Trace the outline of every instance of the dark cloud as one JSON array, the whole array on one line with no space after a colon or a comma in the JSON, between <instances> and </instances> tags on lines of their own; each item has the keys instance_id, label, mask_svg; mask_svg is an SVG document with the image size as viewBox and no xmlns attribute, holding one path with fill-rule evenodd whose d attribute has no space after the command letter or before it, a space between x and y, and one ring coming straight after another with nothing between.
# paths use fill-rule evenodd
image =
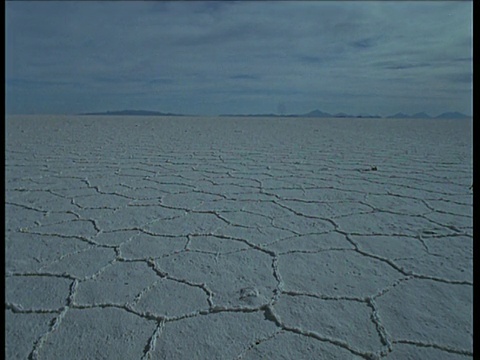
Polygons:
<instances>
[{"instance_id":1,"label":"dark cloud","mask_svg":"<svg viewBox=\"0 0 480 360\"><path fill-rule=\"evenodd\" d=\"M57 81L50 81L34 80L14 78L6 80L6 85L10 87L28 87L32 88L43 89L54 86L64 86L79 85L73 82Z\"/></svg>"},{"instance_id":2,"label":"dark cloud","mask_svg":"<svg viewBox=\"0 0 480 360\"><path fill-rule=\"evenodd\" d=\"M432 66L432 64L430 63L398 63L393 62L395 63L388 63L383 66L383 68L391 70L403 70L410 69L423 68Z\"/></svg>"},{"instance_id":3,"label":"dark cloud","mask_svg":"<svg viewBox=\"0 0 480 360\"><path fill-rule=\"evenodd\" d=\"M300 62L312 64L319 64L325 62L326 59L322 57L309 55L305 55L303 56L299 56L298 59Z\"/></svg>"},{"instance_id":4,"label":"dark cloud","mask_svg":"<svg viewBox=\"0 0 480 360\"><path fill-rule=\"evenodd\" d=\"M351 45L355 48L362 49L367 49L372 47L376 45L377 41L377 38L365 38L352 42L351 41Z\"/></svg>"},{"instance_id":5,"label":"dark cloud","mask_svg":"<svg viewBox=\"0 0 480 360\"><path fill-rule=\"evenodd\" d=\"M230 79L241 80L259 80L260 78L260 77L256 75L244 74L238 74L236 75L230 76Z\"/></svg>"},{"instance_id":6,"label":"dark cloud","mask_svg":"<svg viewBox=\"0 0 480 360\"><path fill-rule=\"evenodd\" d=\"M148 81L149 84L155 85L159 84L163 85L165 84L169 85L174 83L174 81L173 79L169 79L165 78L166 79L153 79Z\"/></svg>"}]
</instances>

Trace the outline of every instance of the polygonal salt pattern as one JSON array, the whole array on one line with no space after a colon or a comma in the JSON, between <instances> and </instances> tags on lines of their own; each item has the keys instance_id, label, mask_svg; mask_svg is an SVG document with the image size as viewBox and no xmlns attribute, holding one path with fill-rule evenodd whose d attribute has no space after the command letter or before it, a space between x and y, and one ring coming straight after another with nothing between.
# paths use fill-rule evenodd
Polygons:
<instances>
[{"instance_id":1,"label":"polygonal salt pattern","mask_svg":"<svg viewBox=\"0 0 480 360\"><path fill-rule=\"evenodd\" d=\"M7 120L5 167L6 358L53 359L77 358L132 359L265 359L468 359L473 357L473 215L471 142L460 122L425 120L413 127L379 119L341 119L349 124L339 124L337 119L172 118L9 116ZM458 135L456 146L451 140L451 133Z\"/></svg>"}]
</instances>

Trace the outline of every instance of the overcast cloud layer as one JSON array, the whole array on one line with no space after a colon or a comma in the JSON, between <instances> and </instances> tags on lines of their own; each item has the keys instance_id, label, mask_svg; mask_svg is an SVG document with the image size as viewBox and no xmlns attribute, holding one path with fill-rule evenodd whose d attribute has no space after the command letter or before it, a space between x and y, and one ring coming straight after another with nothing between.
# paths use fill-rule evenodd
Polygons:
<instances>
[{"instance_id":1,"label":"overcast cloud layer","mask_svg":"<svg viewBox=\"0 0 480 360\"><path fill-rule=\"evenodd\" d=\"M471 1L403 2L362 1L358 2L231 1L213 2L68 2L6 2L6 84L8 113L67 113L130 109L142 109L181 113L211 115L226 113L303 113L317 108L331 113L372 114L388 115L398 112L413 113L423 111L435 115L445 111L458 111L472 115L472 71L473 11Z\"/></svg>"}]
</instances>

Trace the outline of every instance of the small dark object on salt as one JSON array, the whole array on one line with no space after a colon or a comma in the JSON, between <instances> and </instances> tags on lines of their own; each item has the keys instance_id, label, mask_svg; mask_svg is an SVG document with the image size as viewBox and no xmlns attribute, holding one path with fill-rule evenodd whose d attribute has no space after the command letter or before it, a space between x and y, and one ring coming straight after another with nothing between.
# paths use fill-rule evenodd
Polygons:
<instances>
[{"instance_id":1,"label":"small dark object on salt","mask_svg":"<svg viewBox=\"0 0 480 360\"><path fill-rule=\"evenodd\" d=\"M358 171L366 171L364 172L371 171L377 171L377 167L375 166L370 166L370 168L364 169L358 169Z\"/></svg>"}]
</instances>

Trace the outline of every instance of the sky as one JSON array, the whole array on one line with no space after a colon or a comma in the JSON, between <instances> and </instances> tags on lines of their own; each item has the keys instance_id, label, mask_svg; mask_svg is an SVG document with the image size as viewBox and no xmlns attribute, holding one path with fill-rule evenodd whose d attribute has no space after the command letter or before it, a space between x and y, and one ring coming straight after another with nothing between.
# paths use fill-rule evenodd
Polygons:
<instances>
[{"instance_id":1,"label":"sky","mask_svg":"<svg viewBox=\"0 0 480 360\"><path fill-rule=\"evenodd\" d=\"M400 112L411 114L424 111L434 116L447 111L456 111L472 115L473 21L473 1L228 1L208 2L192 1L160 2L138 1L65 1L6 2L6 68L6 114L65 114L132 109L203 115L268 113L299 114L317 109L334 114L340 112L356 115L367 114L386 116Z\"/></svg>"}]
</instances>

